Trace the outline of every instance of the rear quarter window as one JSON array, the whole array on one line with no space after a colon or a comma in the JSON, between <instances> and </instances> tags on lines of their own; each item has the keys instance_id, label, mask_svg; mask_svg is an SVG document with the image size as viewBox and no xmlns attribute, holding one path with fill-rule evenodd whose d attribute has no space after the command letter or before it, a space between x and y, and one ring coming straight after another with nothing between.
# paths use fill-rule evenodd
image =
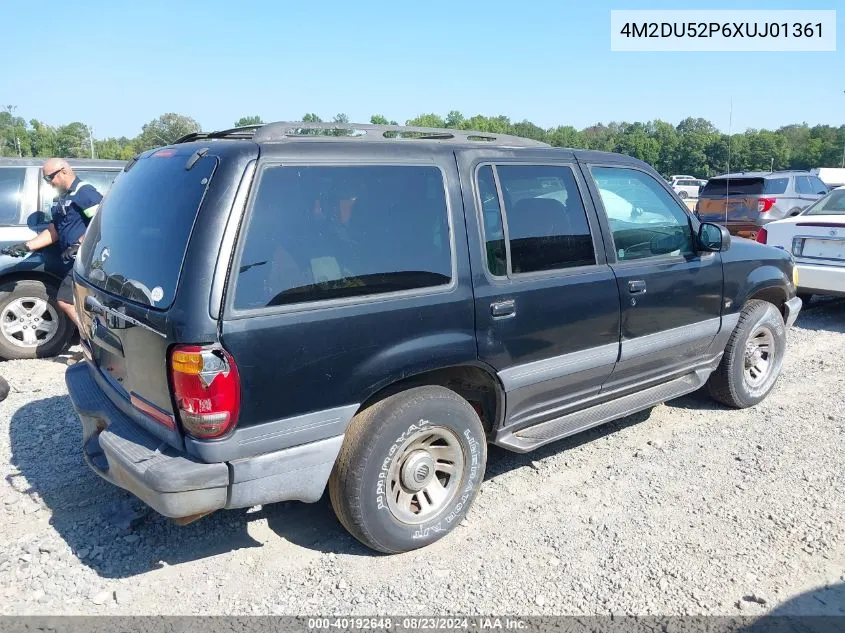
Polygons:
<instances>
[{"instance_id":1,"label":"rear quarter window","mask_svg":"<svg viewBox=\"0 0 845 633\"><path fill-rule=\"evenodd\" d=\"M446 197L442 172L435 166L370 165L366 166L287 166L269 165L262 170L246 227L234 291L234 309L244 310L412 290L449 285L452 277L452 255Z\"/></svg>"}]
</instances>

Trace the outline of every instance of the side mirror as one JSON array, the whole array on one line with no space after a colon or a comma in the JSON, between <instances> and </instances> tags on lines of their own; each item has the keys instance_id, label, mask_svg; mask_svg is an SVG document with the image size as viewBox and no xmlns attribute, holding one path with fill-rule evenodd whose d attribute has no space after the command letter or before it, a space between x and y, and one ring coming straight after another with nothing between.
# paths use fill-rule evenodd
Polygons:
<instances>
[{"instance_id":1,"label":"side mirror","mask_svg":"<svg viewBox=\"0 0 845 633\"><path fill-rule=\"evenodd\" d=\"M698 240L702 249L709 252L721 252L729 249L731 242L731 235L727 228L721 225L706 222L701 224L698 233Z\"/></svg>"}]
</instances>

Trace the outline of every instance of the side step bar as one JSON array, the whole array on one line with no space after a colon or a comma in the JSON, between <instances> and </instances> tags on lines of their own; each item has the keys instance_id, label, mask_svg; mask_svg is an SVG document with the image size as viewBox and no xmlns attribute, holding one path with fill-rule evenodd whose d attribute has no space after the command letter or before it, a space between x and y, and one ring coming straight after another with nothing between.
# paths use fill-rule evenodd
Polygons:
<instances>
[{"instance_id":1,"label":"side step bar","mask_svg":"<svg viewBox=\"0 0 845 633\"><path fill-rule=\"evenodd\" d=\"M503 429L493 443L499 446L520 453L529 452L539 447L613 420L621 418L697 390L705 384L713 369L702 368L668 382L606 402L561 416L557 418L514 431Z\"/></svg>"}]
</instances>

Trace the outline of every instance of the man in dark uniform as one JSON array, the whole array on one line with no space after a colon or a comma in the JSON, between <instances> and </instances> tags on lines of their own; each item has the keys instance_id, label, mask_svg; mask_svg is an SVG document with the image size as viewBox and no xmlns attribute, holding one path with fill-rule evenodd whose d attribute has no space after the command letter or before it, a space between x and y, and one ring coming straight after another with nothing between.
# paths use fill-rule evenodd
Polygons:
<instances>
[{"instance_id":1,"label":"man in dark uniform","mask_svg":"<svg viewBox=\"0 0 845 633\"><path fill-rule=\"evenodd\" d=\"M59 195L51 210L52 222L46 229L30 240L4 249L3 253L16 257L24 257L30 252L44 248L58 242L66 268L65 274L57 294L58 305L78 328L78 323L73 304L72 270L77 252L88 225L98 209L102 196L92 185L81 182L67 162L60 158L50 158L43 165L44 180L59 191Z\"/></svg>"}]
</instances>

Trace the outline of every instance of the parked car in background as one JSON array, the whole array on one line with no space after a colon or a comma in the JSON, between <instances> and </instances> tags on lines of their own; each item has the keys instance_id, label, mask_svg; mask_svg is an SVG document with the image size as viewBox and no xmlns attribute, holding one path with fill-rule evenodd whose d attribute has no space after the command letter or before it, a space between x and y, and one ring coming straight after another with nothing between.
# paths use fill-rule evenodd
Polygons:
<instances>
[{"instance_id":1,"label":"parked car in background","mask_svg":"<svg viewBox=\"0 0 845 633\"><path fill-rule=\"evenodd\" d=\"M841 186L845 186L845 168L815 168L809 171L815 176L816 176L831 190Z\"/></svg>"},{"instance_id":2,"label":"parked car in background","mask_svg":"<svg viewBox=\"0 0 845 633\"><path fill-rule=\"evenodd\" d=\"M671 182L672 189L683 199L696 198L699 196L700 189L706 184L707 180L695 179L678 179Z\"/></svg>"},{"instance_id":3,"label":"parked car in background","mask_svg":"<svg viewBox=\"0 0 845 633\"><path fill-rule=\"evenodd\" d=\"M673 183L674 181L683 179L684 180L694 180L698 179L694 176L690 175L671 175L668 179L667 178L668 182Z\"/></svg>"},{"instance_id":4,"label":"parked car in background","mask_svg":"<svg viewBox=\"0 0 845 633\"><path fill-rule=\"evenodd\" d=\"M802 307L793 287L793 258L778 249L731 237L725 227L697 221L654 168L622 154L548 147L546 143L483 132L390 126L280 122L188 136L168 147L145 152L120 176L90 225L73 271L85 361L66 371L68 392L82 424L82 453L98 476L131 492L162 514L188 523L216 510L293 500L316 502L327 492L339 520L352 535L374 550L395 553L427 546L459 526L484 481L488 443L523 453L707 385L714 399L736 408L761 402L775 386L785 357L787 332Z\"/></svg>"},{"instance_id":5,"label":"parked car in background","mask_svg":"<svg viewBox=\"0 0 845 633\"><path fill-rule=\"evenodd\" d=\"M55 294L66 267L62 261L58 246L54 246L32 253L23 259L0 254L0 359L15 359L53 356L63 352L75 332L73 326L56 304ZM41 165L44 159L34 158L28 159L0 158L0 248L27 240L48 226L51 220L50 210L57 191L44 181ZM68 159L69 163L82 181L92 184L103 194L108 191L115 177L125 165L124 161Z\"/></svg>"},{"instance_id":6,"label":"parked car in background","mask_svg":"<svg viewBox=\"0 0 845 633\"><path fill-rule=\"evenodd\" d=\"M828 189L820 179L806 171L779 171L775 172L743 172L718 176L710 179L700 193L694 212L703 221L724 224L731 233L742 237L755 238L760 228L769 222L798 214L827 193Z\"/></svg>"},{"instance_id":7,"label":"parked car in background","mask_svg":"<svg viewBox=\"0 0 845 633\"><path fill-rule=\"evenodd\" d=\"M791 252L795 260L798 273L798 292L806 303L814 294L840 296L845 296L845 186L834 189L799 215L770 223L758 232L757 241Z\"/></svg>"}]
</instances>

